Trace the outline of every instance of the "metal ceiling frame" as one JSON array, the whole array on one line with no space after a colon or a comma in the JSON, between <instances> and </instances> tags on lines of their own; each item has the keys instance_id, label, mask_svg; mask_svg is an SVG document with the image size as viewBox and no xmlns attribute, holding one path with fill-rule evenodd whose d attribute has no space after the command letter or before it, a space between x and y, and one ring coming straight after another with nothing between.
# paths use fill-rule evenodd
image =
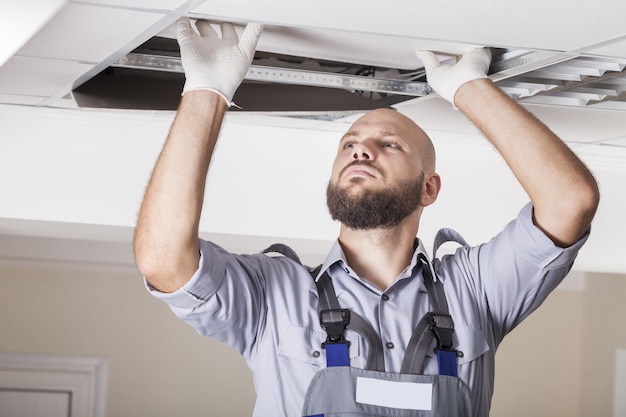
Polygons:
<instances>
[{"instance_id":1,"label":"metal ceiling frame","mask_svg":"<svg viewBox=\"0 0 626 417\"><path fill-rule=\"evenodd\" d=\"M626 60L593 56L577 55L549 51L505 50L495 54L490 70L490 78L506 93L520 102L562 106L587 107L622 110L626 110ZM397 79L279 67L252 65L244 79L251 81L324 87L419 97L432 93L431 87L424 81L414 81L419 76L423 77L423 72L414 73L412 79ZM183 73L180 57L133 53L128 54L111 65L113 67Z\"/></svg>"}]
</instances>

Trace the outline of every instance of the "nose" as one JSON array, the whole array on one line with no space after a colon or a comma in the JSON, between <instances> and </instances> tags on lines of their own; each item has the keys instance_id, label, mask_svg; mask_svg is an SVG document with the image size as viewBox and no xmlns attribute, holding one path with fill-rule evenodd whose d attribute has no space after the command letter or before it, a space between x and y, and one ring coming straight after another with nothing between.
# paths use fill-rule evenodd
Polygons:
<instances>
[{"instance_id":1,"label":"nose","mask_svg":"<svg viewBox=\"0 0 626 417\"><path fill-rule=\"evenodd\" d=\"M366 160L372 160L374 157L374 150L368 145L367 141L361 141L363 142L356 143L353 148L353 160L359 160L363 159Z\"/></svg>"}]
</instances>

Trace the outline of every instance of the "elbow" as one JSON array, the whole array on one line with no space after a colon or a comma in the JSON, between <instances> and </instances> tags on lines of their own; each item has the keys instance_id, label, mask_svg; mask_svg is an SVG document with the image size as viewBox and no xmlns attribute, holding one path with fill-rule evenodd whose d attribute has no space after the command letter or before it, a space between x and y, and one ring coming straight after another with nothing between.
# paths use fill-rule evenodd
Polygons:
<instances>
[{"instance_id":1,"label":"elbow","mask_svg":"<svg viewBox=\"0 0 626 417\"><path fill-rule=\"evenodd\" d=\"M160 288L156 284L160 281L159 276L163 275L165 268L160 256L156 255L154 251L149 249L145 245L139 244L135 240L134 247L134 254L135 264L140 273L156 288Z\"/></svg>"},{"instance_id":2,"label":"elbow","mask_svg":"<svg viewBox=\"0 0 626 417\"><path fill-rule=\"evenodd\" d=\"M573 188L568 197L565 197L562 202L564 210L559 214L577 229L578 238L588 231L599 206L600 198L600 193L598 185L595 179L591 178L578 186Z\"/></svg>"},{"instance_id":3,"label":"elbow","mask_svg":"<svg viewBox=\"0 0 626 417\"><path fill-rule=\"evenodd\" d=\"M587 231L597 211L600 200L600 192L598 184L593 175L587 168L579 171L578 175L571 175L569 184L565 184L563 191L559 195L560 205L561 209L557 209L564 218L579 224L584 228L583 232Z\"/></svg>"},{"instance_id":4,"label":"elbow","mask_svg":"<svg viewBox=\"0 0 626 417\"><path fill-rule=\"evenodd\" d=\"M587 224L587 230L591 223L591 222L595 215L599 206L600 200L600 192L598 184L592 176L584 187L580 187L578 198L578 215L581 218L586 220Z\"/></svg>"},{"instance_id":5,"label":"elbow","mask_svg":"<svg viewBox=\"0 0 626 417\"><path fill-rule=\"evenodd\" d=\"M566 247L576 242L586 233L590 230L591 224L599 206L600 198L600 193L596 180L588 182L584 187L578 187L575 192L572 192L569 199L564 199L562 208L565 210L558 210L558 216L561 219L555 219L556 222L560 222L563 234L563 239L556 239L560 241L562 247Z\"/></svg>"},{"instance_id":6,"label":"elbow","mask_svg":"<svg viewBox=\"0 0 626 417\"><path fill-rule=\"evenodd\" d=\"M552 198L548 199L549 203L536 205L534 213L534 223L557 245L561 247L568 247L576 242L588 232L599 205L600 195L597 183L593 180L571 187L564 193L553 194Z\"/></svg>"},{"instance_id":7,"label":"elbow","mask_svg":"<svg viewBox=\"0 0 626 417\"><path fill-rule=\"evenodd\" d=\"M134 254L135 264L137 268L142 275L147 278L154 276L161 269L158 265L157 259L144 249L138 247L136 244L134 247Z\"/></svg>"},{"instance_id":8,"label":"elbow","mask_svg":"<svg viewBox=\"0 0 626 417\"><path fill-rule=\"evenodd\" d=\"M134 255L135 263L139 271L152 287L162 292L173 292L182 287L193 275L198 267L199 257L199 251L178 252L164 248L159 249L153 245L147 244L136 239L134 243Z\"/></svg>"}]
</instances>

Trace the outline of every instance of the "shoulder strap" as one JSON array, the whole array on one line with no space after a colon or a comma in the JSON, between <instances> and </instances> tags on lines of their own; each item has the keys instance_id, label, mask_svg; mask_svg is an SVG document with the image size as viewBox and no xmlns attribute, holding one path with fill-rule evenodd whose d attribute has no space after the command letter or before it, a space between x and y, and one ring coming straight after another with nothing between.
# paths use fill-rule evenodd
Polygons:
<instances>
[{"instance_id":1,"label":"shoulder strap","mask_svg":"<svg viewBox=\"0 0 626 417\"><path fill-rule=\"evenodd\" d=\"M350 320L345 328L354 331L358 333L366 339L369 347L369 351L366 363L366 369L384 372L385 368L384 363L384 357L382 343L380 338L376 331L359 315L350 311ZM331 313L343 311L337 299L335 291L330 276L325 271L316 282L316 285L318 290L320 314L324 311ZM318 268L310 272L314 280L320 270Z\"/></svg>"},{"instance_id":2,"label":"shoulder strap","mask_svg":"<svg viewBox=\"0 0 626 417\"><path fill-rule=\"evenodd\" d=\"M344 328L357 332L366 339L369 347L368 357L366 363L366 369L381 371L385 371L382 343L376 331L360 316L353 312L347 313L348 322ZM318 292L319 302L320 320L327 320L340 326L346 318L345 310L341 308L337 299L332 282L328 274L325 271L316 283ZM283 255L302 265L301 260L294 250L285 244L275 243L261 252L265 254L275 252ZM313 279L315 280L320 271L322 264L315 268L309 268L307 267ZM333 361L336 364L349 364L349 358L341 358ZM328 343L324 345L327 350L327 356L330 351ZM347 350L342 349L340 355L347 354ZM329 339L336 336L329 334ZM330 330L325 327L328 333Z\"/></svg>"},{"instance_id":3,"label":"shoulder strap","mask_svg":"<svg viewBox=\"0 0 626 417\"><path fill-rule=\"evenodd\" d=\"M465 239L455 230L450 228L441 228L437 233L434 239L433 248L433 259L437 258L436 257L436 253L440 246L445 243L450 241L458 243L464 246L469 246Z\"/></svg>"},{"instance_id":4,"label":"shoulder strap","mask_svg":"<svg viewBox=\"0 0 626 417\"><path fill-rule=\"evenodd\" d=\"M422 265L424 281L432 307L432 311L424 315L416 327L407 347L401 369L401 373L421 374L427 350L431 344L433 339L437 339L436 351L441 375L457 376L456 357L463 354L452 347L452 336L454 332L454 324L449 312L443 284L436 276L426 256L419 253L418 258ZM378 333L359 315L346 309L342 309L338 301L330 276L325 271L316 282L319 300L320 322L329 335L323 346L327 349L327 357L332 356L327 362L329 366L349 366L347 343L329 344L336 336L344 343L343 334L345 329L353 330L365 338L369 347L369 351L366 363L366 369L385 372L383 346ZM451 240L467 245L464 239L452 229L441 229L435 239L434 253L441 244ZM279 253L302 265L299 256L287 245L278 243L272 245L263 251L264 255L273 252ZM307 268L315 281L322 265L315 268ZM341 344L340 350L334 348Z\"/></svg>"},{"instance_id":5,"label":"shoulder strap","mask_svg":"<svg viewBox=\"0 0 626 417\"><path fill-rule=\"evenodd\" d=\"M264 254L273 253L278 253L283 255L287 257L301 265L303 265L299 257L295 251L287 245L280 243L274 243L261 252Z\"/></svg>"},{"instance_id":6,"label":"shoulder strap","mask_svg":"<svg viewBox=\"0 0 626 417\"><path fill-rule=\"evenodd\" d=\"M422 265L424 281L429 297L432 308L431 312L425 314L418 323L408 344L401 368L401 373L421 374L427 351L432 343L433 339L437 340L435 351L437 355L440 375L457 376L456 356L460 353L453 348L452 336L454 332L454 324L450 315L443 285L441 281L436 278L429 262L425 255L419 253L418 258Z\"/></svg>"}]
</instances>

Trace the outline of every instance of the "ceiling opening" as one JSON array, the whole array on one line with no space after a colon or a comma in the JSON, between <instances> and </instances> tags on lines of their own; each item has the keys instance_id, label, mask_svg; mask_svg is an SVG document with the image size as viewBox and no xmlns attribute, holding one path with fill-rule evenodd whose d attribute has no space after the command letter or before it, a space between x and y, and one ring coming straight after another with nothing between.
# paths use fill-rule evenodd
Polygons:
<instances>
[{"instance_id":1,"label":"ceiling opening","mask_svg":"<svg viewBox=\"0 0 626 417\"><path fill-rule=\"evenodd\" d=\"M390 106L430 92L423 69L412 71L278 54L259 51L255 55L248 75L235 94L231 111L264 112L279 112L291 115L301 115L360 112L371 109ZM154 37L114 64L73 90L73 95L79 107L155 110L176 110L185 81L178 45L175 39ZM414 89L410 96L398 88L406 89L410 84Z\"/></svg>"},{"instance_id":2,"label":"ceiling opening","mask_svg":"<svg viewBox=\"0 0 626 417\"><path fill-rule=\"evenodd\" d=\"M257 51L244 81L235 94L231 111L280 113L289 116L331 119L376 108L387 107L431 93L423 68L401 69L334 61ZM593 56L581 56L550 51L514 50L491 48L493 59L489 72L491 79L508 94L520 102L566 106L603 108L626 110L626 60ZM178 45L175 39L156 36L143 44L95 76L73 90L73 96L79 107L153 110L176 110L184 83L184 77ZM439 55L443 63L454 62L456 57Z\"/></svg>"}]
</instances>

